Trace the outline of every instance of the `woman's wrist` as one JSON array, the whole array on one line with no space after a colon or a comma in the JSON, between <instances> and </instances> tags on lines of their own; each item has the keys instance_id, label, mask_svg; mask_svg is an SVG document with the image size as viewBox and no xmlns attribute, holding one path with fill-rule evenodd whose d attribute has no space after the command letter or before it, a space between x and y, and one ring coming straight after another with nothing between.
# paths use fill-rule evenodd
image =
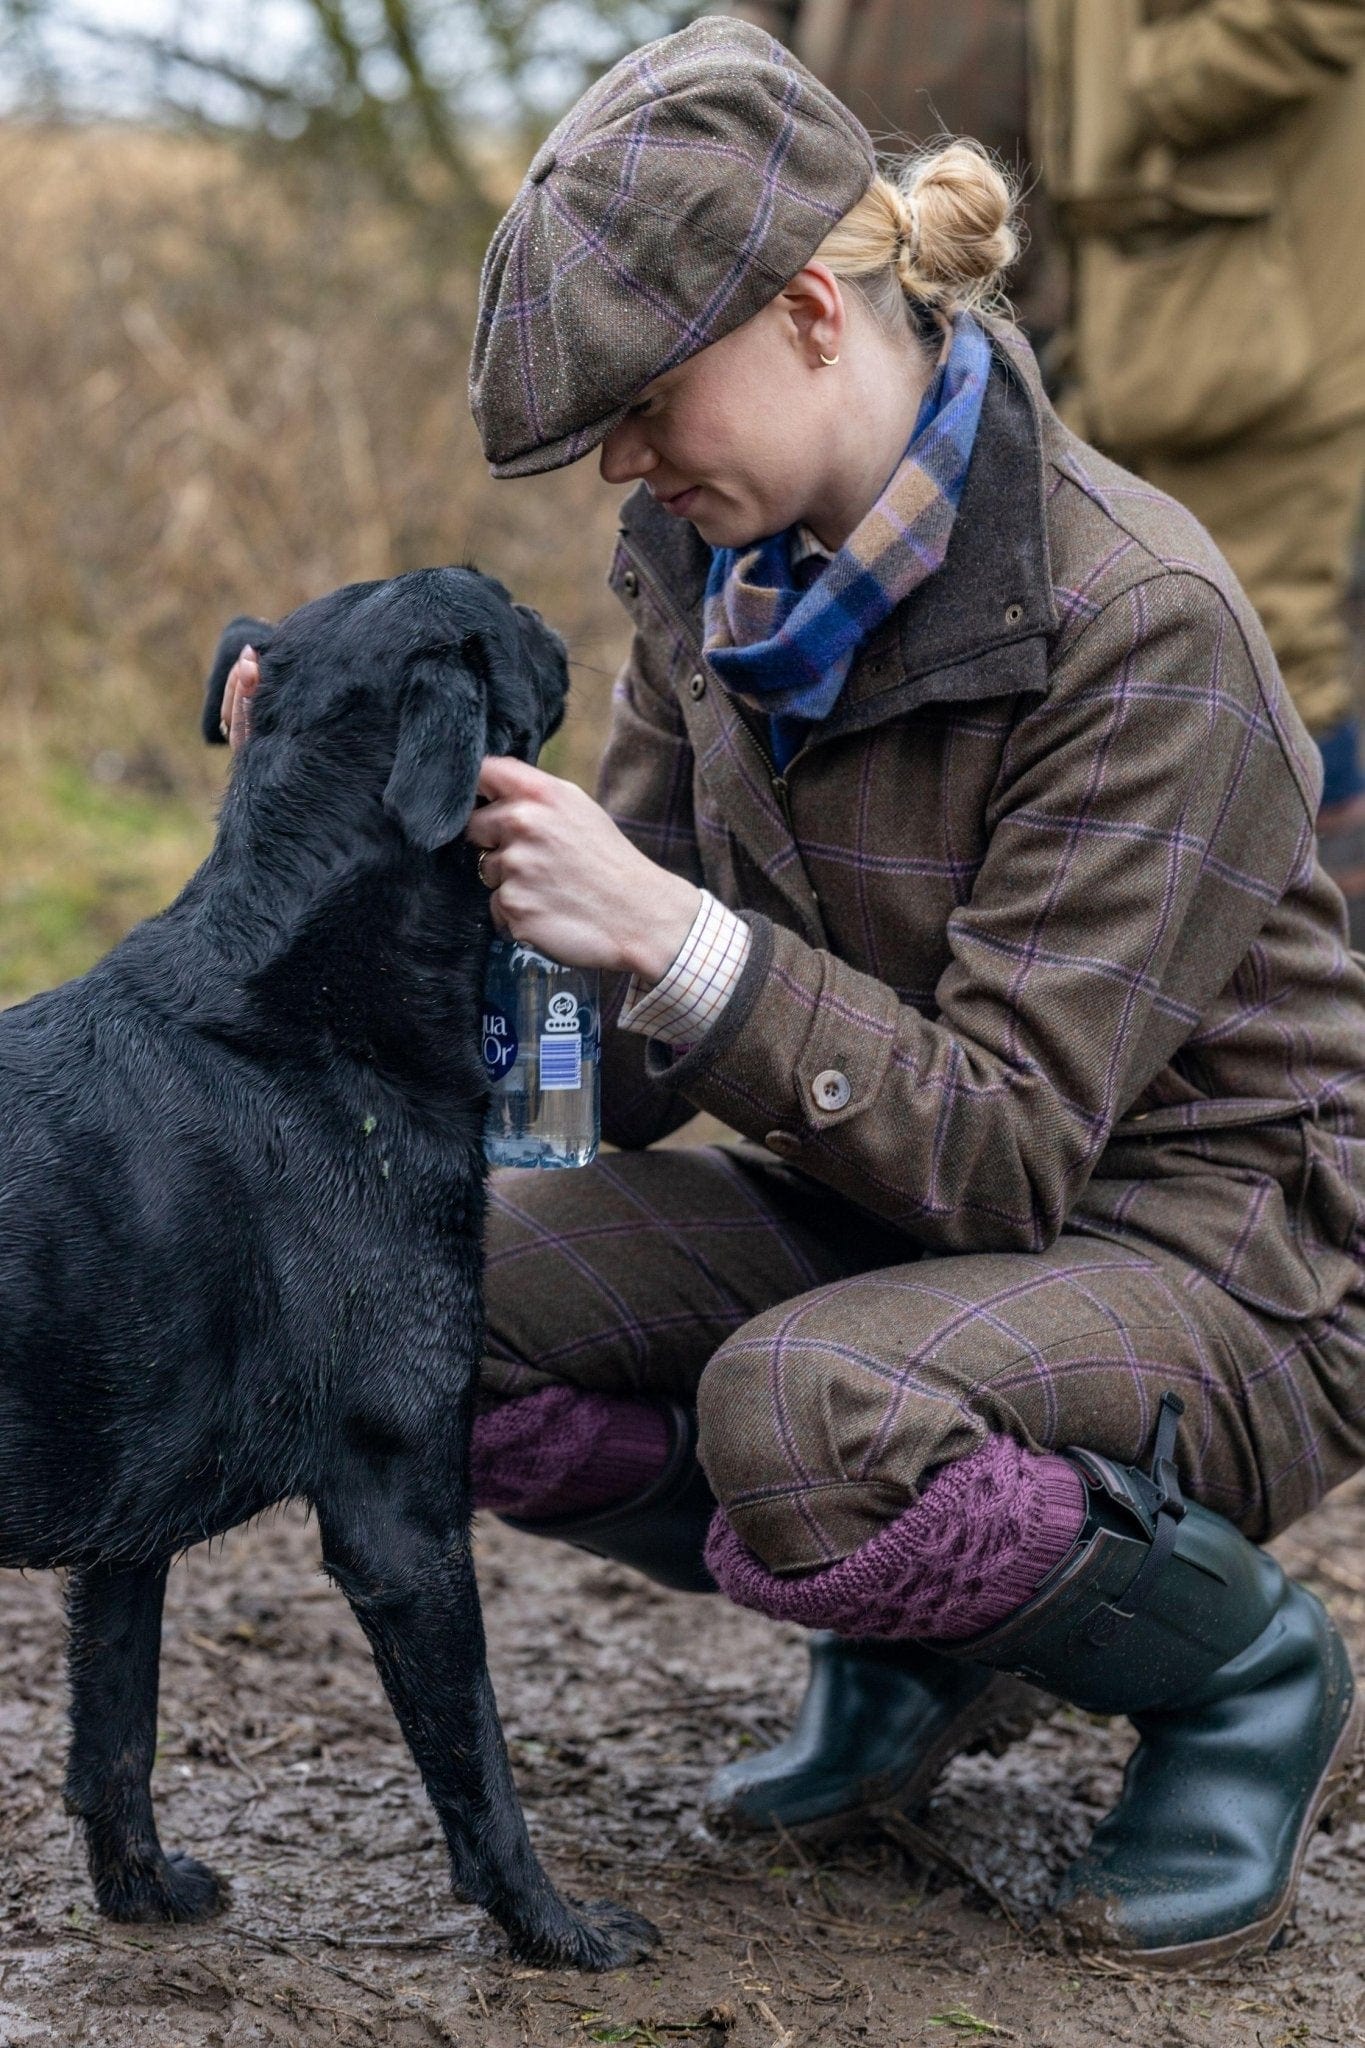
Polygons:
<instances>
[{"instance_id":1,"label":"woman's wrist","mask_svg":"<svg viewBox=\"0 0 1365 2048\"><path fill-rule=\"evenodd\" d=\"M697 886L684 878L660 874L660 886L654 891L649 924L640 929L623 948L623 965L645 987L651 987L665 975L685 942L702 904L702 894Z\"/></svg>"}]
</instances>

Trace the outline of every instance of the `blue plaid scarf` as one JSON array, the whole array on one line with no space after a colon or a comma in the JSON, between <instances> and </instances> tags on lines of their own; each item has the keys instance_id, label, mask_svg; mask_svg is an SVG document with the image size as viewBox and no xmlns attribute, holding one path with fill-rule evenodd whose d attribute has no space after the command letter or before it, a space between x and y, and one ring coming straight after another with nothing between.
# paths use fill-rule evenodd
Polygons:
<instances>
[{"instance_id":1,"label":"blue plaid scarf","mask_svg":"<svg viewBox=\"0 0 1365 2048\"><path fill-rule=\"evenodd\" d=\"M955 322L951 348L927 390L907 451L879 499L813 584L803 587L792 570L791 530L741 549L714 548L704 601L704 648L722 684L746 704L769 714L774 755L781 769L797 751L809 723L826 717L836 704L858 648L909 593L941 566L947 549L973 449L990 367L990 346L981 327L965 312Z\"/></svg>"}]
</instances>

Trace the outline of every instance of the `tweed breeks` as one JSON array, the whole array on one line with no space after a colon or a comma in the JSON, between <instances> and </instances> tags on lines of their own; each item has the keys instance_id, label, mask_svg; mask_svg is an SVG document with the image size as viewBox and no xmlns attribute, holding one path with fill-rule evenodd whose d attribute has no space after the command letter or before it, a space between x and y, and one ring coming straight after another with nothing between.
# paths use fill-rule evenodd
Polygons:
<instances>
[{"instance_id":1,"label":"tweed breeks","mask_svg":"<svg viewBox=\"0 0 1365 2048\"><path fill-rule=\"evenodd\" d=\"M1149 1454L1160 1394L1171 1387L1186 1403L1177 1452L1188 1492L1259 1540L1292 1523L1365 1459L1365 1388L1356 1374L1365 1322L1358 1307L1307 1326L1257 1317L1193 1268L1101 1238L1065 1233L1049 1251L920 1258L910 1240L747 1144L613 1153L572 1174L494 1173L488 1232L485 1401L501 1401L557 1380L607 1391L697 1400L702 1461L742 1540L774 1571L816 1568L846 1555L907 1509L931 1470L976 1449L994 1431L1044 1450L1075 1444L1129 1463Z\"/></svg>"}]
</instances>

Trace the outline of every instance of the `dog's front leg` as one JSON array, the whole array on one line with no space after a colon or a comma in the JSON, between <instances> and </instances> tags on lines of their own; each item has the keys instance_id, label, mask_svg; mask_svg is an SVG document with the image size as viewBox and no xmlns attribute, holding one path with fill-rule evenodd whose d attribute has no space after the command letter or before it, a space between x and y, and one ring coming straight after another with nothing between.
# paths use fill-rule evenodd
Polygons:
<instances>
[{"instance_id":1,"label":"dog's front leg","mask_svg":"<svg viewBox=\"0 0 1365 2048\"><path fill-rule=\"evenodd\" d=\"M451 1526L449 1500L419 1510L410 1495L375 1481L356 1497L318 1503L325 1567L345 1592L373 1651L381 1679L444 1830L456 1894L487 1909L505 1929L517 1957L540 1964L602 1969L641 1959L659 1938L648 1921L608 1902L574 1906L557 1894L533 1853L514 1786L486 1665L483 1629L467 1527Z\"/></svg>"},{"instance_id":2,"label":"dog's front leg","mask_svg":"<svg viewBox=\"0 0 1365 2048\"><path fill-rule=\"evenodd\" d=\"M186 1855L162 1851L155 1824L149 1786L155 1751L162 1605L168 1566L163 1562L143 1565L101 1565L72 1572L68 1593L72 1740L65 1789L67 1807L84 1822L89 1865L100 1911L120 1921L192 1921L206 1918L222 1904L223 1888L212 1872Z\"/></svg>"}]
</instances>

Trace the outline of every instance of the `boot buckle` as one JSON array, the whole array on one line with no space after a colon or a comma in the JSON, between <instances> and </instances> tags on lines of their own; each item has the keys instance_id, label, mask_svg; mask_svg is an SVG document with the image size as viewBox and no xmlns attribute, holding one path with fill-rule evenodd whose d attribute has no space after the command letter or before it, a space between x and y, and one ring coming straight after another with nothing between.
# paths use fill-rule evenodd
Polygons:
<instances>
[{"instance_id":1,"label":"boot buckle","mask_svg":"<svg viewBox=\"0 0 1365 2048\"><path fill-rule=\"evenodd\" d=\"M1124 1606L1106 1603L1090 1617L1082 1633L1085 1640L1097 1648L1107 1646L1142 1611L1160 1578L1174 1548L1178 1527L1188 1508L1181 1492L1178 1471L1173 1456L1179 1419L1184 1414L1184 1402L1170 1390L1161 1399L1150 1477L1159 1494L1153 1510L1153 1528L1150 1548L1123 1595Z\"/></svg>"},{"instance_id":2,"label":"boot buckle","mask_svg":"<svg viewBox=\"0 0 1365 2048\"><path fill-rule=\"evenodd\" d=\"M1176 1525L1184 1518L1187 1506L1182 1494L1174 1453L1178 1423L1184 1412L1184 1402L1175 1394L1167 1390L1161 1400L1150 1476L1159 1493L1155 1514L1169 1516Z\"/></svg>"}]
</instances>

